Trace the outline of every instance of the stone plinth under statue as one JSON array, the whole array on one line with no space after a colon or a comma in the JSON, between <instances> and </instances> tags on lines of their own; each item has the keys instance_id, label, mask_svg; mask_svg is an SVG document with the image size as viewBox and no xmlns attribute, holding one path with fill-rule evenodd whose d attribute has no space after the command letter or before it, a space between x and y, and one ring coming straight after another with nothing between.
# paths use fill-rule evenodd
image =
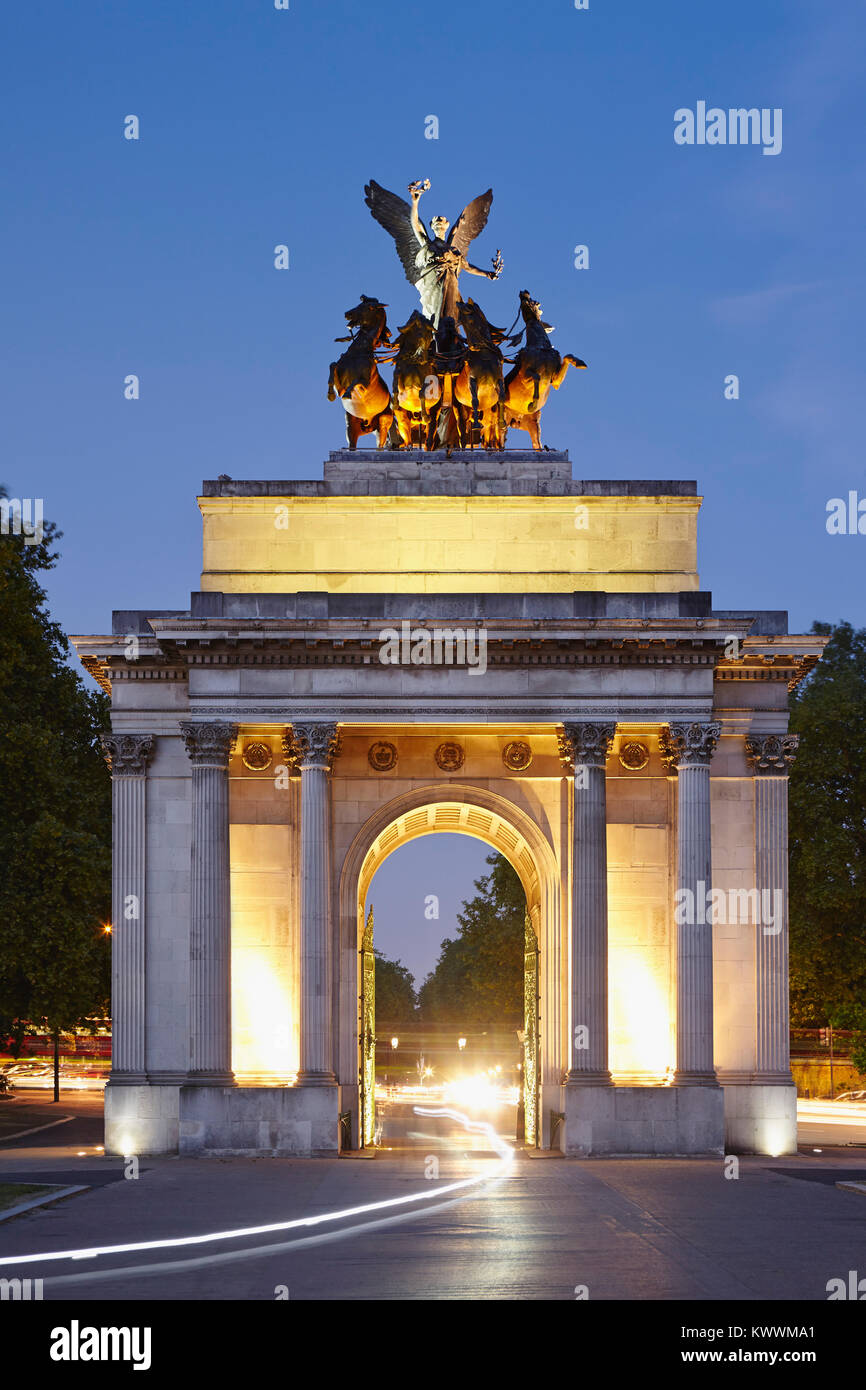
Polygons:
<instances>
[{"instance_id":1,"label":"stone plinth under statue","mask_svg":"<svg viewBox=\"0 0 866 1390\"><path fill-rule=\"evenodd\" d=\"M824 638L789 635L784 612L720 610L698 582L696 525L701 500L692 482L573 481L565 454L369 452L332 454L322 481L210 482L203 486L204 556L201 583L184 610L115 612L112 635L73 638L82 661L112 695L111 765L115 788L113 1070L106 1092L106 1152L313 1155L360 1143L359 957L369 883L385 857L414 837L446 831L475 836L510 859L524 886L538 980L537 1143L574 1155L790 1152L796 1148L795 1094L788 1063L786 785L795 742L787 738L788 692L819 657ZM382 661L383 643L407 625L416 658ZM699 900L712 889L724 900L723 920L709 922ZM784 911L756 922L765 894ZM121 906L132 893L141 911L127 923ZM690 893L698 906L691 921L679 909Z\"/></svg>"}]
</instances>

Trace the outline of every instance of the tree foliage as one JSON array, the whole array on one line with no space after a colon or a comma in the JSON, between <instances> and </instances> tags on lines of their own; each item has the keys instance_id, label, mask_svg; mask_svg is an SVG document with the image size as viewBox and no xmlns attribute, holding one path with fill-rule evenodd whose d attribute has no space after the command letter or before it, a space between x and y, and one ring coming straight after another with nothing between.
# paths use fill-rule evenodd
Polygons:
<instances>
[{"instance_id":1,"label":"tree foliage","mask_svg":"<svg viewBox=\"0 0 866 1390\"><path fill-rule=\"evenodd\" d=\"M497 852L486 857L492 871L475 882L477 893L458 915L459 929L457 938L443 940L439 960L419 991L419 1010L423 1022L455 1024L480 1031L515 1029L523 1027L524 1007L524 942L525 898L519 878L509 862Z\"/></svg>"},{"instance_id":2,"label":"tree foliage","mask_svg":"<svg viewBox=\"0 0 866 1390\"><path fill-rule=\"evenodd\" d=\"M791 699L791 731L800 734L800 745L790 778L790 932L792 1021L805 1027L829 1024L866 1029L866 759L863 754L863 732L866 727L866 629L855 630L847 621L837 625L815 622L811 631L830 636L822 660Z\"/></svg>"},{"instance_id":3,"label":"tree foliage","mask_svg":"<svg viewBox=\"0 0 866 1390\"><path fill-rule=\"evenodd\" d=\"M53 548L61 533L49 522L35 544L13 534L0 535L0 1025L20 1038L25 1022L45 1023L53 1030L70 1028L108 1010L110 945L102 926L110 913L110 853L111 819L110 781L98 743L99 732L108 727L108 700L101 692L91 693L68 664L69 646L58 624L51 620L38 576L54 567L58 556Z\"/></svg>"},{"instance_id":4,"label":"tree foliage","mask_svg":"<svg viewBox=\"0 0 866 1390\"><path fill-rule=\"evenodd\" d=\"M400 961L392 961L377 950L374 951L375 963L376 1017L378 1029L379 1024L387 1026L400 1025L416 1021L416 997L414 977Z\"/></svg>"}]
</instances>

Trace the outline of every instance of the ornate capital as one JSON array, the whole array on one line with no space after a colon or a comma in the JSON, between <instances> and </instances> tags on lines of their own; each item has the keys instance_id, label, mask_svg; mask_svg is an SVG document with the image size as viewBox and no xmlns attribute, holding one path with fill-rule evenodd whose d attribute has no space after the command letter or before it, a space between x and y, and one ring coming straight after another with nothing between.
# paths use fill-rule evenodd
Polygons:
<instances>
[{"instance_id":1,"label":"ornate capital","mask_svg":"<svg viewBox=\"0 0 866 1390\"><path fill-rule=\"evenodd\" d=\"M564 766L570 771L577 765L585 765L604 768L616 731L616 723L582 723L570 722L563 724L563 733L559 735L559 754Z\"/></svg>"},{"instance_id":2,"label":"ornate capital","mask_svg":"<svg viewBox=\"0 0 866 1390\"><path fill-rule=\"evenodd\" d=\"M721 724L717 722L695 722L691 723L672 723L660 735L660 748L662 760L669 772L674 773L682 766L708 766L721 733Z\"/></svg>"},{"instance_id":3,"label":"ornate capital","mask_svg":"<svg viewBox=\"0 0 866 1390\"><path fill-rule=\"evenodd\" d=\"M305 722L293 724L290 734L287 730L283 740L284 753L290 766L296 767L301 771L315 767L331 772L334 762L340 751L340 741L337 723L328 722Z\"/></svg>"},{"instance_id":4,"label":"ornate capital","mask_svg":"<svg viewBox=\"0 0 866 1390\"><path fill-rule=\"evenodd\" d=\"M799 743L799 735L781 734L772 734L760 736L747 735L745 739L747 760L753 768L755 774L769 775L787 775L794 761Z\"/></svg>"},{"instance_id":5,"label":"ornate capital","mask_svg":"<svg viewBox=\"0 0 866 1390\"><path fill-rule=\"evenodd\" d=\"M134 776L140 777L145 775L148 761L153 752L154 736L147 734L103 734L100 739L104 756L113 777Z\"/></svg>"},{"instance_id":6,"label":"ornate capital","mask_svg":"<svg viewBox=\"0 0 866 1390\"><path fill-rule=\"evenodd\" d=\"M182 721L180 727L188 754L194 766L227 768L234 746L238 727L234 724L220 722L202 723Z\"/></svg>"}]
</instances>

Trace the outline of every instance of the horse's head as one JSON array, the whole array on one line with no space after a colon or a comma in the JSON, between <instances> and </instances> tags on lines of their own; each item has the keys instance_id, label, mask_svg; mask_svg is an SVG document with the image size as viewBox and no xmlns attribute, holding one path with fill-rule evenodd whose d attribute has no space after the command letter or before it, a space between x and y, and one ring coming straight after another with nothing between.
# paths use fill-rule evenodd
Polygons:
<instances>
[{"instance_id":1,"label":"horse's head","mask_svg":"<svg viewBox=\"0 0 866 1390\"><path fill-rule=\"evenodd\" d=\"M381 342L388 343L391 336L387 327L386 310L387 306L374 298L362 295L359 304L344 313L348 325L354 331L370 335L375 346Z\"/></svg>"},{"instance_id":2,"label":"horse's head","mask_svg":"<svg viewBox=\"0 0 866 1390\"><path fill-rule=\"evenodd\" d=\"M406 324L399 328L395 345L412 355L428 353L432 347L435 331L432 321L415 309Z\"/></svg>"},{"instance_id":3,"label":"horse's head","mask_svg":"<svg viewBox=\"0 0 866 1390\"><path fill-rule=\"evenodd\" d=\"M532 298L528 290L522 290L519 295L520 305L520 311L527 326L537 322L548 333L553 332L553 326L544 322L541 316L542 310L540 303Z\"/></svg>"},{"instance_id":4,"label":"horse's head","mask_svg":"<svg viewBox=\"0 0 866 1390\"><path fill-rule=\"evenodd\" d=\"M498 346L506 337L505 330L497 327L489 323L479 306L471 298L467 301L460 301L458 307L459 321L465 332L468 340L472 346Z\"/></svg>"}]
</instances>

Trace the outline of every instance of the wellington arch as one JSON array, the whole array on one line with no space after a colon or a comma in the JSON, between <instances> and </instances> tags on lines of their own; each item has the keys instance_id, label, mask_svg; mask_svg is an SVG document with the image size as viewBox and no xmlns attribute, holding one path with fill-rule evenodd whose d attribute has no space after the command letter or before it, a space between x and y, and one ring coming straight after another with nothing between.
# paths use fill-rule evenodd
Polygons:
<instances>
[{"instance_id":1,"label":"wellington arch","mask_svg":"<svg viewBox=\"0 0 866 1390\"><path fill-rule=\"evenodd\" d=\"M110 634L73 638L82 662L111 695L112 731L104 742L113 780L113 1066L106 1092L106 1153L325 1156L362 1143L359 984L365 894L377 866L408 839L445 831L474 835L509 858L523 885L538 958L538 1143L572 1157L794 1151L797 1103L788 1055L787 781L797 742L788 733L788 694L819 659L824 638L789 634L785 612L720 608L698 580L698 485L689 481L575 480L565 452L362 451L333 453L316 480L205 482L199 502L204 528L202 579L184 609L115 611Z\"/></svg>"}]
</instances>

